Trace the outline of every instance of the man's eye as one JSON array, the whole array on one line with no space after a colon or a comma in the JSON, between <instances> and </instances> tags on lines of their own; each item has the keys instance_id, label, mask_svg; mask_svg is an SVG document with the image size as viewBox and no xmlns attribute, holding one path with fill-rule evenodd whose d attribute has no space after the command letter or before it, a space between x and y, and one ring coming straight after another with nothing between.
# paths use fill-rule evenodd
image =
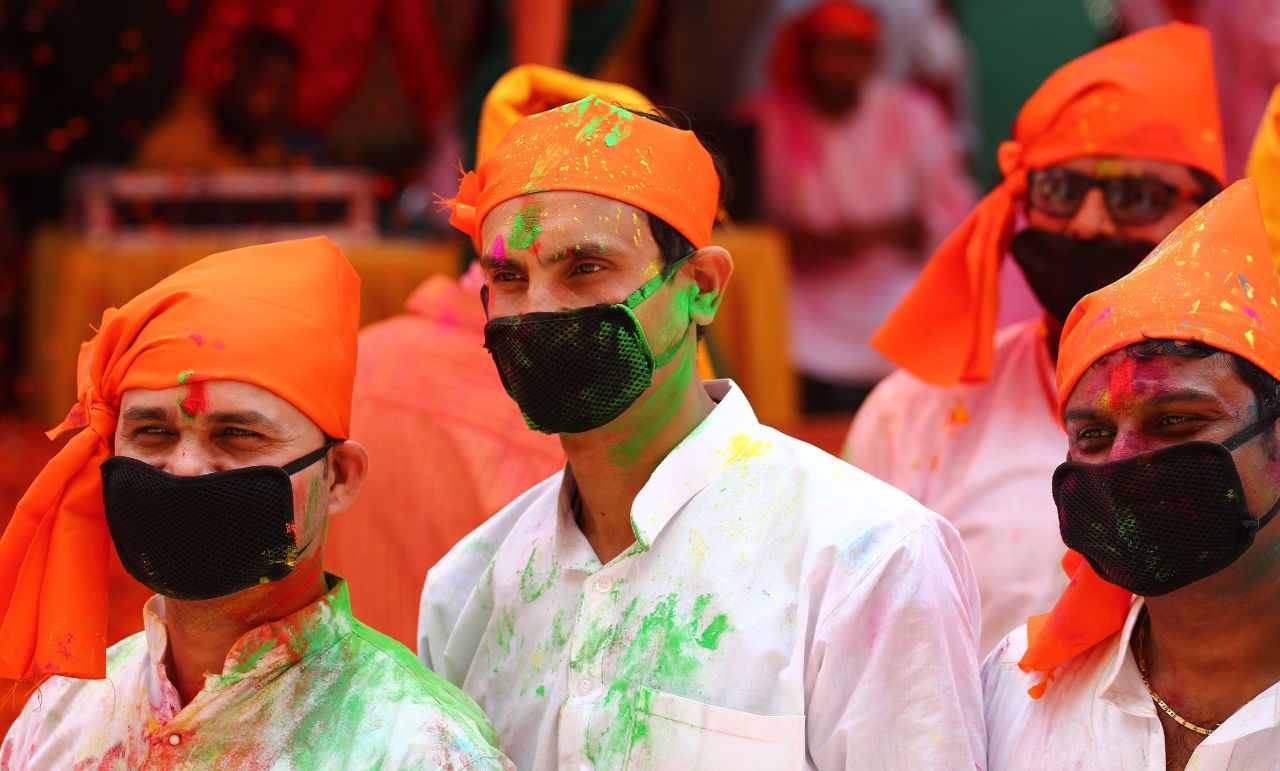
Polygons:
<instances>
[{"instance_id":1,"label":"man's eye","mask_svg":"<svg viewBox=\"0 0 1280 771\"><path fill-rule=\"evenodd\" d=\"M604 266L593 263L582 263L574 267L570 274L584 274L595 273L604 270Z\"/></svg>"},{"instance_id":2,"label":"man's eye","mask_svg":"<svg viewBox=\"0 0 1280 771\"><path fill-rule=\"evenodd\" d=\"M1077 432L1075 436L1077 442L1089 443L1098 441L1106 438L1107 433L1104 429L1095 427L1083 429Z\"/></svg>"},{"instance_id":3,"label":"man's eye","mask_svg":"<svg viewBox=\"0 0 1280 771\"><path fill-rule=\"evenodd\" d=\"M143 426L137 428L132 432L134 436L161 436L174 433L168 427L155 425Z\"/></svg>"},{"instance_id":4,"label":"man's eye","mask_svg":"<svg viewBox=\"0 0 1280 771\"><path fill-rule=\"evenodd\" d=\"M520 275L512 271L497 271L491 277L490 281L497 283L506 283L520 280Z\"/></svg>"},{"instance_id":5,"label":"man's eye","mask_svg":"<svg viewBox=\"0 0 1280 771\"><path fill-rule=\"evenodd\" d=\"M222 430L220 434L225 437L236 438L261 438L261 434L241 428L233 427L229 427Z\"/></svg>"}]
</instances>

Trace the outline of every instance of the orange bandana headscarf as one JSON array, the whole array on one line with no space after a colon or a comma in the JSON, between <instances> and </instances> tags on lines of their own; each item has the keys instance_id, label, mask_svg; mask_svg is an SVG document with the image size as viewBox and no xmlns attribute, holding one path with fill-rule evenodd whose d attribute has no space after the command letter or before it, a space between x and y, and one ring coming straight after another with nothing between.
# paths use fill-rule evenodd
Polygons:
<instances>
[{"instance_id":1,"label":"orange bandana headscarf","mask_svg":"<svg viewBox=\"0 0 1280 771\"><path fill-rule=\"evenodd\" d=\"M107 309L95 338L82 346L79 361L78 402L52 435L80 429L41 472L20 501L0 543L0 677L15 679L54 674L93 678L105 677L108 564L112 544L105 520L99 465L111 455L121 395L130 388L163 389L182 383L231 379L261 386L292 403L332 438L348 437L359 317L359 279L341 249L324 237L245 248L212 255L169 276L118 309Z\"/></svg>"},{"instance_id":2,"label":"orange bandana headscarf","mask_svg":"<svg viewBox=\"0 0 1280 771\"><path fill-rule=\"evenodd\" d=\"M449 222L478 242L482 221L494 207L508 200L530 194L555 190L588 192L631 204L664 220L698 248L707 247L718 210L719 180L710 155L691 131L680 130L639 116L594 95L516 121L489 156L480 162L476 171L466 173L456 196L446 202L453 211Z\"/></svg>"},{"instance_id":3,"label":"orange bandana headscarf","mask_svg":"<svg viewBox=\"0 0 1280 771\"><path fill-rule=\"evenodd\" d=\"M624 84L591 79L543 65L525 64L513 68L498 79L484 100L479 123L476 153L477 165L481 164L497 147L510 129L523 118L593 94L603 101L629 109L653 112L656 108L650 100L638 91Z\"/></svg>"},{"instance_id":4,"label":"orange bandana headscarf","mask_svg":"<svg viewBox=\"0 0 1280 771\"><path fill-rule=\"evenodd\" d=\"M1265 225L1268 233L1273 254L1280 261L1280 84L1273 91L1264 115L1255 135L1246 167L1246 175L1256 180Z\"/></svg>"},{"instance_id":5,"label":"orange bandana headscarf","mask_svg":"<svg viewBox=\"0 0 1280 771\"><path fill-rule=\"evenodd\" d=\"M998 304L998 274L1012 234L1016 203L1025 193L1027 171L1085 156L1142 158L1177 163L1203 170L1223 182L1225 178L1221 133L1209 35L1202 27L1175 22L1129 36L1072 60L1049 76L1022 108L1015 123L1012 140L1002 143L997 156L1005 180L986 196L931 257L915 284L870 341L892 361L929 383L940 385L984 381L991 373Z\"/></svg>"},{"instance_id":6,"label":"orange bandana headscarf","mask_svg":"<svg viewBox=\"0 0 1280 771\"><path fill-rule=\"evenodd\" d=\"M1249 360L1274 377L1280 378L1280 279L1273 265L1254 181L1246 179L1232 185L1181 224L1128 276L1083 298L1070 313L1065 325L1057 367L1059 402L1061 410L1080 378L1098 359L1129 344L1152 338L1198 341ZM1131 602L1130 593L1101 579L1079 554L1069 551L1062 564L1072 581L1050 613L1028 619L1028 650L1020 662L1022 670L1044 673L1047 677L1030 692L1039 697L1055 667L1121 630Z\"/></svg>"}]
</instances>

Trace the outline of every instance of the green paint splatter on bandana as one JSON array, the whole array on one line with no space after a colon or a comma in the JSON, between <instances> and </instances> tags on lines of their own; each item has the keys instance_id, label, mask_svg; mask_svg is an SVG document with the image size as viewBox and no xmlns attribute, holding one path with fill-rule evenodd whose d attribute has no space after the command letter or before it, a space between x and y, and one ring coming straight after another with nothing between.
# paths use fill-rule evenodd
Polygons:
<instances>
[{"instance_id":1,"label":"green paint splatter on bandana","mask_svg":"<svg viewBox=\"0 0 1280 771\"><path fill-rule=\"evenodd\" d=\"M535 574L534 564L538 551L536 547L532 550L526 565L520 574L519 586L521 597L525 603L531 603L539 599L542 594L553 585L559 575L560 569L559 565L553 561L550 569L545 578L539 579Z\"/></svg>"},{"instance_id":2,"label":"green paint splatter on bandana","mask_svg":"<svg viewBox=\"0 0 1280 771\"><path fill-rule=\"evenodd\" d=\"M705 656L704 651L717 649L721 635L729 629L726 615L720 613L704 625L703 617L712 598L709 594L699 595L688 613L679 613L677 595L671 592L635 625L635 633L619 658L615 678L609 687L601 707L612 715L598 736L589 730L584 739L584 753L596 766L619 767L632 748L648 736L648 705L652 689L675 690L688 683ZM637 605L634 600L624 613L619 628L629 628Z\"/></svg>"},{"instance_id":3,"label":"green paint splatter on bandana","mask_svg":"<svg viewBox=\"0 0 1280 771\"><path fill-rule=\"evenodd\" d=\"M191 376L195 374L195 370L185 370L179 373L177 377L177 383L180 385L186 384L188 380Z\"/></svg>"},{"instance_id":4,"label":"green paint splatter on bandana","mask_svg":"<svg viewBox=\"0 0 1280 771\"><path fill-rule=\"evenodd\" d=\"M544 208L539 204L534 203L524 206L514 217L508 242L510 246L520 249L529 249L542 232L541 217Z\"/></svg>"}]
</instances>

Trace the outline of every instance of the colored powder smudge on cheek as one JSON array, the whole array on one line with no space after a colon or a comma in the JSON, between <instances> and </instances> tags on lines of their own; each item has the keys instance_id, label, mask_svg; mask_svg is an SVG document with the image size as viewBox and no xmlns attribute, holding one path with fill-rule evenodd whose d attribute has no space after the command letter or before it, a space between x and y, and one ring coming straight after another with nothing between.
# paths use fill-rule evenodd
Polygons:
<instances>
[{"instance_id":1,"label":"colored powder smudge on cheek","mask_svg":"<svg viewBox=\"0 0 1280 771\"><path fill-rule=\"evenodd\" d=\"M542 231L541 217L543 208L537 203L527 205L518 212L512 221L510 237L510 242L513 247L519 249L529 249L540 235Z\"/></svg>"}]
</instances>

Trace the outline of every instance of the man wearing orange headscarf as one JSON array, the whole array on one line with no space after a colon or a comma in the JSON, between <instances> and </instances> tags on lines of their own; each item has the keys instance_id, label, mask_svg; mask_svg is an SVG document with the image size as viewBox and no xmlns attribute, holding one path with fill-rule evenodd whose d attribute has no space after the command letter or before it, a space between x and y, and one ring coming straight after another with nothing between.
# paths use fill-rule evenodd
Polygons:
<instances>
[{"instance_id":1,"label":"man wearing orange headscarf","mask_svg":"<svg viewBox=\"0 0 1280 771\"><path fill-rule=\"evenodd\" d=\"M361 330L352 423L353 435L376 457L359 500L330 526L329 558L333 568L351 582L354 608L366 622L409 646L416 645L419 602L426 571L462 538L520 494L564 465L564 453L555 437L529 430L517 406L506 397L491 358L483 349L485 316L479 293L484 282L478 263L459 282L444 276L431 277L414 291L403 314ZM615 103L651 110L651 102L636 90L536 65L523 65L501 77L487 97L479 126L476 157L487 158L509 128L522 117L594 93Z\"/></svg>"},{"instance_id":2,"label":"man wearing orange headscarf","mask_svg":"<svg viewBox=\"0 0 1280 771\"><path fill-rule=\"evenodd\" d=\"M1057 340L1067 313L1079 298L1123 275L1222 184L1223 162L1209 38L1201 28L1176 23L1127 37L1073 60L1049 76L1025 104L1000 155L1004 179L933 254L914 286L871 340L876 347L903 368L877 387L854 423L843 454L847 460L892 483L950 520L963 536L978 575L982 599L984 653L1027 616L1047 609L1064 585L1054 566L1063 549L1045 484L1063 454L1051 383ZM996 330L998 277L1007 252L1011 253L1043 308L1042 317Z\"/></svg>"},{"instance_id":3,"label":"man wearing orange headscarf","mask_svg":"<svg viewBox=\"0 0 1280 771\"><path fill-rule=\"evenodd\" d=\"M791 355L800 374L805 412L854 412L876 382L891 372L892 364L868 344L869 337L910 287L931 250L961 221L976 198L946 117L927 94L878 75L880 23L872 11L848 0L824 0L787 23L774 44L771 88L748 107L758 129L764 211L770 219L788 232L793 257L788 325Z\"/></svg>"},{"instance_id":4,"label":"man wearing orange headscarf","mask_svg":"<svg viewBox=\"0 0 1280 771\"><path fill-rule=\"evenodd\" d=\"M1131 274L1081 300L1067 318L1057 365L1058 412L1067 430L1067 460L1054 473L1051 485L1063 538L1073 550L1062 563L1073 579L1050 614L1034 618L1007 637L983 668L990 768L1273 769L1280 754L1280 589L1280 527L1270 522L1280 510L1280 278L1273 267L1254 184L1243 179L1183 223Z\"/></svg>"},{"instance_id":5,"label":"man wearing orange headscarf","mask_svg":"<svg viewBox=\"0 0 1280 771\"><path fill-rule=\"evenodd\" d=\"M351 614L346 583L322 568L326 523L356 497L369 460L363 446L348 440L360 281L340 249L320 237L218 253L173 274L120 308L107 310L95 338L81 348L78 403L59 430L79 430L33 482L0 541L0 675L12 678L54 674L37 691L0 748L0 766L7 768L122 768L207 766L320 768L349 766L509 768L488 722L471 700L421 667L403 646L361 624ZM127 573L156 594L141 611L145 629L106 650L108 554L113 545Z\"/></svg>"},{"instance_id":6,"label":"man wearing orange headscarf","mask_svg":"<svg viewBox=\"0 0 1280 771\"><path fill-rule=\"evenodd\" d=\"M1264 219L1273 254L1280 257L1280 84L1273 91L1264 115L1256 131L1246 165L1246 175L1254 179L1257 185Z\"/></svg>"},{"instance_id":7,"label":"man wearing orange headscarf","mask_svg":"<svg viewBox=\"0 0 1280 771\"><path fill-rule=\"evenodd\" d=\"M568 461L564 469L522 495L457 545L429 573L424 591L419 653L429 667L465 689L490 714L519 768L774 769L873 767L975 768L984 758L976 673L976 589L954 529L901 493L812 447L759 424L741 390L728 380L701 381L695 367L699 329L713 322L733 267L731 255L711 242L721 186L717 164L696 136L666 121L592 96L518 120L479 168L463 177L450 221L479 244L486 287L485 341L506 390L534 429L558 436Z\"/></svg>"}]
</instances>

